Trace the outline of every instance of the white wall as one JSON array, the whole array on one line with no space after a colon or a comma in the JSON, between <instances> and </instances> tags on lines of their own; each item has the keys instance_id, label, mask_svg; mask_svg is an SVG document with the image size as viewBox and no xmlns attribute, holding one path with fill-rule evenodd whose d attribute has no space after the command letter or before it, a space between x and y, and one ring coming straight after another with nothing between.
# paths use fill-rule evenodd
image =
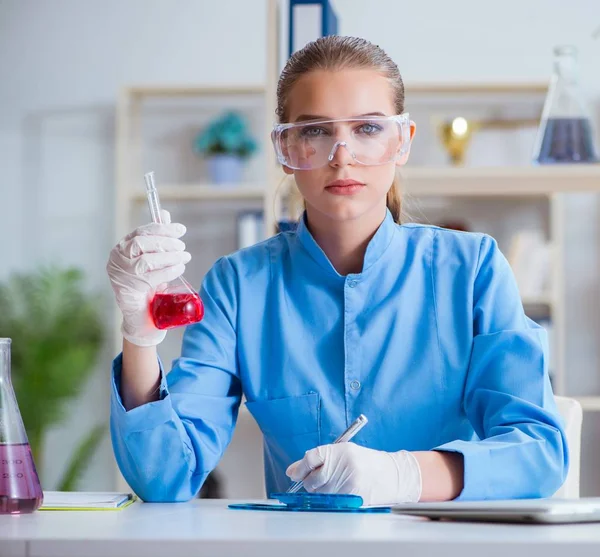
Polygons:
<instances>
[{"instance_id":1,"label":"white wall","mask_svg":"<svg viewBox=\"0 0 600 557\"><path fill-rule=\"evenodd\" d=\"M600 40L592 41L591 34L600 24L600 4L595 0L575 0L568 2L561 0L505 0L501 2L470 0L458 0L446 2L440 0L408 1L389 0L368 2L360 0L333 0L341 19L342 33L362 36L378 44L388 52L398 64L405 81L481 81L494 82L503 80L528 82L544 80L550 75L552 47L557 44L570 43L580 47L582 73L600 90L600 76L597 71L597 58L600 53Z\"/></svg>"},{"instance_id":2,"label":"white wall","mask_svg":"<svg viewBox=\"0 0 600 557\"><path fill-rule=\"evenodd\" d=\"M110 294L103 266L114 240L112 230L114 103L119 87L131 83L261 83L265 76L265 0L36 0L0 0L0 209L0 280L13 271L28 269L44 260L82 265L89 274L90 285ZM540 81L550 76L552 46L569 41L581 47L581 68L587 93L600 95L600 73L596 62L600 53L600 41L591 41L592 30L600 24L600 3L596 0L506 0L501 3L476 0L455 1L341 0L333 1L340 19L340 33L361 35L381 45L397 61L406 82L443 81ZM73 443L91 424L107 415L109 352L107 348L88 392L73 407L73 423L52 433L47 451L71 450ZM111 453L108 441L84 480L88 489L112 489ZM596 232L580 228L587 217L596 218L597 204L575 203L573 211L579 222L572 236ZM59 474L59 467L50 463L44 469L49 483ZM587 335L588 348L596 340ZM576 291L577 281L569 284Z\"/></svg>"}]
</instances>

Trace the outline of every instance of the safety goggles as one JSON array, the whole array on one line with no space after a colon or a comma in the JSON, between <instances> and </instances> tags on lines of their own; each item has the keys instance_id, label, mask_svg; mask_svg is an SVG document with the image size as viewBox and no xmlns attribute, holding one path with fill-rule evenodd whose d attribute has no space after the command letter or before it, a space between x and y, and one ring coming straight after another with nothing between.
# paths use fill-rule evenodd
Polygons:
<instances>
[{"instance_id":1,"label":"safety goggles","mask_svg":"<svg viewBox=\"0 0 600 557\"><path fill-rule=\"evenodd\" d=\"M410 143L410 121L408 112L400 115L367 117L331 120L325 120L278 124L274 126L271 136L278 160L281 164L296 170L309 170L325 166L331 162L339 148L345 147L356 163L370 166L386 164L397 160L409 151Z\"/></svg>"}]
</instances>

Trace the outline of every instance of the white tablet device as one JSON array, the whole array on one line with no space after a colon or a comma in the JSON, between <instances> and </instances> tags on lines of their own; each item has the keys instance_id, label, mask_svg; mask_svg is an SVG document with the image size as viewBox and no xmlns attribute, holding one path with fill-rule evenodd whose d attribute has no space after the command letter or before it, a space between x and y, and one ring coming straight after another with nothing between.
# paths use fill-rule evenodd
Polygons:
<instances>
[{"instance_id":1,"label":"white tablet device","mask_svg":"<svg viewBox=\"0 0 600 557\"><path fill-rule=\"evenodd\" d=\"M600 498L584 498L580 499L531 499L488 501L454 501L438 503L421 503L401 504L392 507L392 513L421 516L438 520L443 519L467 521L500 522L533 523L559 524L564 523L600 522Z\"/></svg>"}]
</instances>

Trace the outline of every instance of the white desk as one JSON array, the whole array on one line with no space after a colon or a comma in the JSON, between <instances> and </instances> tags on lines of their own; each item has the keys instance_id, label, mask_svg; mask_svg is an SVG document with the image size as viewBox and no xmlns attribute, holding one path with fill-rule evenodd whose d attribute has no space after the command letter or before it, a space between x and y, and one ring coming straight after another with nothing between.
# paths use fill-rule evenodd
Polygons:
<instances>
[{"instance_id":1,"label":"white desk","mask_svg":"<svg viewBox=\"0 0 600 557\"><path fill-rule=\"evenodd\" d=\"M120 511L90 511L84 512L46 511L20 516L0 516L0 556L5 557L138 557L230 556L241 557L287 557L306 556L375 557L390 555L397 557L530 557L534 556L553 557L600 556L600 524L564 526L537 526L436 522L387 514L335 514L229 510L226 500L196 500L190 503L170 504L150 504L138 503Z\"/></svg>"}]
</instances>

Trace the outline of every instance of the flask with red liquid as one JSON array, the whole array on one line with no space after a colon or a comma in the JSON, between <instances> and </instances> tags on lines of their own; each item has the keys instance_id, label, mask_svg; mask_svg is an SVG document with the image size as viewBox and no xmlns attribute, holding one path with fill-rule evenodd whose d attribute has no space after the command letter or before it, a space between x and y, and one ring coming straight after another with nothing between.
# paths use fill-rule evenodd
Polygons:
<instances>
[{"instance_id":1,"label":"flask with red liquid","mask_svg":"<svg viewBox=\"0 0 600 557\"><path fill-rule=\"evenodd\" d=\"M43 493L38 476L11 380L11 338L0 338L0 514L18 514L31 513L39 508L43 500Z\"/></svg>"},{"instance_id":2,"label":"flask with red liquid","mask_svg":"<svg viewBox=\"0 0 600 557\"><path fill-rule=\"evenodd\" d=\"M149 309L154 325L159 329L168 329L183 326L201 321L204 315L204 308L203 303L199 295L187 281L181 276L169 282L159 286L151 299ZM154 223L161 223L160 204L154 181L154 173L150 172L144 175L151 218Z\"/></svg>"}]
</instances>

